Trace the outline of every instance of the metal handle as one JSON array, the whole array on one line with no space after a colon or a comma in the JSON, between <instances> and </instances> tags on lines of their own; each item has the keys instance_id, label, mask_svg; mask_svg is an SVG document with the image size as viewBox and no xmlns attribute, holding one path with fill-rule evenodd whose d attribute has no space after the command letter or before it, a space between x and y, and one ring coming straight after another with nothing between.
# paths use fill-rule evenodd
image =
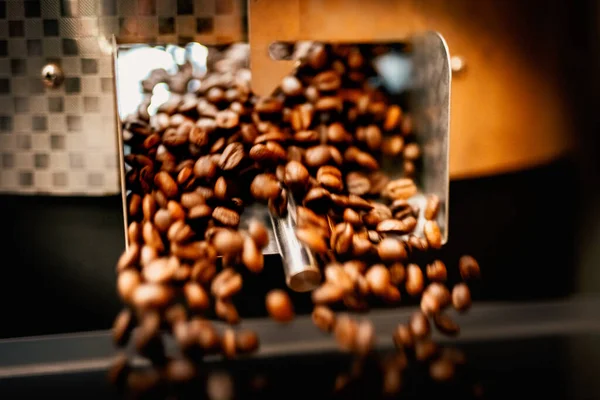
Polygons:
<instances>
[{"instance_id":1,"label":"metal handle","mask_svg":"<svg viewBox=\"0 0 600 400\"><path fill-rule=\"evenodd\" d=\"M287 214L283 217L279 217L270 213L276 243L283 260L283 266L286 279L286 283L289 288L297 292L306 292L314 289L321 283L321 272L314 256L310 250L298 240L295 233L296 221L296 206L291 195L288 200L287 209Z\"/></svg>"}]
</instances>

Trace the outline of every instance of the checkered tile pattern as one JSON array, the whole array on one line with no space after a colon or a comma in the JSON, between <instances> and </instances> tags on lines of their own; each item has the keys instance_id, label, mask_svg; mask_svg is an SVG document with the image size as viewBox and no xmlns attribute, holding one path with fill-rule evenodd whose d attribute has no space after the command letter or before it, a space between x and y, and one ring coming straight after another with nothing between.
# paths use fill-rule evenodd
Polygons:
<instances>
[{"instance_id":1,"label":"checkered tile pattern","mask_svg":"<svg viewBox=\"0 0 600 400\"><path fill-rule=\"evenodd\" d=\"M112 76L111 55L106 50L112 34L116 34L119 43L137 42L154 43L184 43L195 41L205 44L225 43L245 39L245 1L234 0L0 0L0 192L72 195L103 195L119 193L117 148ZM45 89L39 73L47 62L54 62L63 69L65 82L57 89Z\"/></svg>"}]
</instances>

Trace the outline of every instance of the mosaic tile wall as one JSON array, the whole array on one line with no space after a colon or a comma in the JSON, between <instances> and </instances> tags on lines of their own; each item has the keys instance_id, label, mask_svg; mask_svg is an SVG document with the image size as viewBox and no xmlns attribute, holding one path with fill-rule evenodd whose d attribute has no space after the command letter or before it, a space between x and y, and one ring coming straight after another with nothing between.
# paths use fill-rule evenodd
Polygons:
<instances>
[{"instance_id":1,"label":"mosaic tile wall","mask_svg":"<svg viewBox=\"0 0 600 400\"><path fill-rule=\"evenodd\" d=\"M0 0L0 192L19 193L38 193L62 195L105 195L119 193L117 149L111 59L108 44L113 33L120 43L138 42L157 43L186 43L192 41L209 44L245 40L245 8L243 0ZM64 83L56 89L45 89L40 75L43 65L52 61L62 67L65 77Z\"/></svg>"}]
</instances>

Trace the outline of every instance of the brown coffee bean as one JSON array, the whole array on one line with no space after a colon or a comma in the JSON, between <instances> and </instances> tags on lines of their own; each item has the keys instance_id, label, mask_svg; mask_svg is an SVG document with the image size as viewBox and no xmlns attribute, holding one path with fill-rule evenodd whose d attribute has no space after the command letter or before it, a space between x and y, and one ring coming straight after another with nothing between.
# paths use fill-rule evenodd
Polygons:
<instances>
[{"instance_id":1,"label":"brown coffee bean","mask_svg":"<svg viewBox=\"0 0 600 400\"><path fill-rule=\"evenodd\" d=\"M335 253L340 254L344 254L348 252L351 248L354 231L351 224L345 223L339 223L333 230L331 236L330 242L331 248Z\"/></svg>"},{"instance_id":2,"label":"brown coffee bean","mask_svg":"<svg viewBox=\"0 0 600 400\"><path fill-rule=\"evenodd\" d=\"M430 294L435 298L439 304L440 308L442 309L450 305L451 301L451 295L448 289L442 284L438 282L431 282L427 287L424 292Z\"/></svg>"},{"instance_id":3,"label":"brown coffee bean","mask_svg":"<svg viewBox=\"0 0 600 400\"><path fill-rule=\"evenodd\" d=\"M381 235L376 231L372 230L368 230L370 231L367 231L367 236L368 240L374 244L379 244L383 239Z\"/></svg>"},{"instance_id":4,"label":"brown coffee bean","mask_svg":"<svg viewBox=\"0 0 600 400\"><path fill-rule=\"evenodd\" d=\"M222 110L217 113L215 120L217 127L225 129L231 129L237 127L239 123L239 115L231 110Z\"/></svg>"},{"instance_id":5,"label":"brown coffee bean","mask_svg":"<svg viewBox=\"0 0 600 400\"><path fill-rule=\"evenodd\" d=\"M215 302L215 313L220 319L225 320L228 324L233 325L239 323L240 318L237 310L234 304L229 299L225 299L217 298Z\"/></svg>"},{"instance_id":6,"label":"brown coffee bean","mask_svg":"<svg viewBox=\"0 0 600 400\"><path fill-rule=\"evenodd\" d=\"M190 226L186 224L183 220L179 220L174 222L169 228L167 234L167 238L172 242L182 243L192 238L196 234L192 230Z\"/></svg>"},{"instance_id":7,"label":"brown coffee bean","mask_svg":"<svg viewBox=\"0 0 600 400\"><path fill-rule=\"evenodd\" d=\"M243 145L238 142L233 142L228 145L224 150L220 157L218 165L222 170L229 171L235 169L240 163L245 156L244 151Z\"/></svg>"},{"instance_id":8,"label":"brown coffee bean","mask_svg":"<svg viewBox=\"0 0 600 400\"><path fill-rule=\"evenodd\" d=\"M329 146L323 145L319 145L312 147L308 148L305 153L304 158L306 165L310 167L318 167L322 166L326 164L330 161L332 156Z\"/></svg>"},{"instance_id":9,"label":"brown coffee bean","mask_svg":"<svg viewBox=\"0 0 600 400\"><path fill-rule=\"evenodd\" d=\"M406 160L413 161L417 160L421 155L421 151L419 145L415 143L410 143L405 146L403 153L403 155Z\"/></svg>"},{"instance_id":10,"label":"brown coffee bean","mask_svg":"<svg viewBox=\"0 0 600 400\"><path fill-rule=\"evenodd\" d=\"M154 178L154 182L159 189L165 194L167 198L175 198L178 194L178 188L177 184L173 178L166 172L161 171L156 174Z\"/></svg>"},{"instance_id":11,"label":"brown coffee bean","mask_svg":"<svg viewBox=\"0 0 600 400\"><path fill-rule=\"evenodd\" d=\"M384 292L381 297L386 302L391 304L399 302L401 298L401 294L399 289L392 285L389 285Z\"/></svg>"},{"instance_id":12,"label":"brown coffee bean","mask_svg":"<svg viewBox=\"0 0 600 400\"><path fill-rule=\"evenodd\" d=\"M347 315L339 316L335 325L334 333L339 347L343 350L353 350L355 349L357 333L358 329L358 324Z\"/></svg>"},{"instance_id":13,"label":"brown coffee bean","mask_svg":"<svg viewBox=\"0 0 600 400\"><path fill-rule=\"evenodd\" d=\"M392 213L390 209L383 204L374 202L372 204L373 208L363 216L363 221L367 227L375 227L381 222L388 219L392 218Z\"/></svg>"},{"instance_id":14,"label":"brown coffee bean","mask_svg":"<svg viewBox=\"0 0 600 400\"><path fill-rule=\"evenodd\" d=\"M328 71L325 71L318 74L313 78L313 84L319 91L326 92L334 91L338 89L341 84L341 79L337 72L332 70Z\"/></svg>"},{"instance_id":15,"label":"brown coffee bean","mask_svg":"<svg viewBox=\"0 0 600 400\"><path fill-rule=\"evenodd\" d=\"M349 172L346 177L346 187L349 193L360 196L364 195L369 192L370 188L370 181L367 176L361 173L357 172Z\"/></svg>"},{"instance_id":16,"label":"brown coffee bean","mask_svg":"<svg viewBox=\"0 0 600 400\"><path fill-rule=\"evenodd\" d=\"M280 217L284 217L287 212L288 196L288 192L286 189L282 189L279 194L276 198L269 199L268 203L268 207L272 214Z\"/></svg>"},{"instance_id":17,"label":"brown coffee bean","mask_svg":"<svg viewBox=\"0 0 600 400\"><path fill-rule=\"evenodd\" d=\"M138 285L135 289L132 296L132 301L135 306L140 309L158 309L165 308L169 305L173 298L174 294L173 290L171 288L164 285L149 283L144 283Z\"/></svg>"},{"instance_id":18,"label":"brown coffee bean","mask_svg":"<svg viewBox=\"0 0 600 400\"><path fill-rule=\"evenodd\" d=\"M297 228L295 231L296 237L311 250L316 253L326 253L328 249L327 245L323 237L319 232L319 231L313 228Z\"/></svg>"},{"instance_id":19,"label":"brown coffee bean","mask_svg":"<svg viewBox=\"0 0 600 400\"><path fill-rule=\"evenodd\" d=\"M259 347L259 340L258 336L254 331L246 330L242 330L235 333L235 341L237 353L242 354L249 354L255 352Z\"/></svg>"},{"instance_id":20,"label":"brown coffee bean","mask_svg":"<svg viewBox=\"0 0 600 400\"><path fill-rule=\"evenodd\" d=\"M439 312L441 308L439 302L436 297L432 293L424 292L421 298L420 307L422 312L428 316L431 316Z\"/></svg>"},{"instance_id":21,"label":"brown coffee bean","mask_svg":"<svg viewBox=\"0 0 600 400\"><path fill-rule=\"evenodd\" d=\"M299 162L295 161L289 161L285 167L285 172L284 181L287 186L294 192L305 190L307 186L309 181L310 175L306 167Z\"/></svg>"},{"instance_id":22,"label":"brown coffee bean","mask_svg":"<svg viewBox=\"0 0 600 400\"><path fill-rule=\"evenodd\" d=\"M399 324L396 328L393 334L393 340L395 345L397 349L410 348L414 347L414 342L413 335L410 328L407 325Z\"/></svg>"},{"instance_id":23,"label":"brown coffee bean","mask_svg":"<svg viewBox=\"0 0 600 400\"><path fill-rule=\"evenodd\" d=\"M146 282L160 284L166 283L172 280L175 272L180 266L179 260L175 257L171 256L172 257L161 257L154 260L144 267L142 274Z\"/></svg>"},{"instance_id":24,"label":"brown coffee bean","mask_svg":"<svg viewBox=\"0 0 600 400\"><path fill-rule=\"evenodd\" d=\"M426 315L420 312L416 312L411 315L409 323L410 330L414 337L418 339L422 339L428 337L430 333L430 324L428 320Z\"/></svg>"},{"instance_id":25,"label":"brown coffee bean","mask_svg":"<svg viewBox=\"0 0 600 400\"><path fill-rule=\"evenodd\" d=\"M470 291L468 287L465 283L460 283L455 285L452 291L452 303L455 309L460 312L464 312L468 310L471 306L471 296Z\"/></svg>"},{"instance_id":26,"label":"brown coffee bean","mask_svg":"<svg viewBox=\"0 0 600 400\"><path fill-rule=\"evenodd\" d=\"M431 264L427 265L426 270L426 274L428 279L432 281L444 282L447 278L447 270L445 264L440 260L434 260Z\"/></svg>"},{"instance_id":27,"label":"brown coffee bean","mask_svg":"<svg viewBox=\"0 0 600 400\"><path fill-rule=\"evenodd\" d=\"M260 250L256 245L254 240L249 236L244 238L242 254L242 261L244 264L251 272L258 273L262 271L264 267L264 259L263 255Z\"/></svg>"},{"instance_id":28,"label":"brown coffee bean","mask_svg":"<svg viewBox=\"0 0 600 400\"><path fill-rule=\"evenodd\" d=\"M248 227L248 232L254 241L256 245L259 249L263 249L268 245L269 241L269 237L268 232L264 225L260 221L254 220L250 220Z\"/></svg>"},{"instance_id":29,"label":"brown coffee bean","mask_svg":"<svg viewBox=\"0 0 600 400\"><path fill-rule=\"evenodd\" d=\"M352 291L354 288L354 282L351 278L339 264L330 264L325 267L325 278L326 282L330 283L339 287L346 293Z\"/></svg>"},{"instance_id":30,"label":"brown coffee bean","mask_svg":"<svg viewBox=\"0 0 600 400\"><path fill-rule=\"evenodd\" d=\"M467 280L479 278L481 274L479 265L476 259L469 255L463 255L459 260L459 269L462 279Z\"/></svg>"},{"instance_id":31,"label":"brown coffee bean","mask_svg":"<svg viewBox=\"0 0 600 400\"><path fill-rule=\"evenodd\" d=\"M177 257L181 259L194 261L203 257L206 257L208 252L212 251L209 246L206 242L202 241L196 241L189 243L185 244L175 243L171 243L171 253Z\"/></svg>"},{"instance_id":32,"label":"brown coffee bean","mask_svg":"<svg viewBox=\"0 0 600 400\"><path fill-rule=\"evenodd\" d=\"M395 135L384 139L382 145L382 149L383 153L387 156L393 157L397 157L403 151L404 147L404 140L402 136L398 135Z\"/></svg>"},{"instance_id":33,"label":"brown coffee bean","mask_svg":"<svg viewBox=\"0 0 600 400\"><path fill-rule=\"evenodd\" d=\"M157 208L156 202L154 198L151 194L146 194L143 199L142 202L142 208L143 212L144 220L148 221L152 221L156 212Z\"/></svg>"},{"instance_id":34,"label":"brown coffee bean","mask_svg":"<svg viewBox=\"0 0 600 400\"><path fill-rule=\"evenodd\" d=\"M398 262L392 264L389 268L390 278L390 283L393 285L397 286L404 282L406 274L406 270L403 264Z\"/></svg>"},{"instance_id":35,"label":"brown coffee bean","mask_svg":"<svg viewBox=\"0 0 600 400\"><path fill-rule=\"evenodd\" d=\"M440 358L447 360L456 365L463 365L467 362L465 354L457 348L453 347L443 347L440 352Z\"/></svg>"},{"instance_id":36,"label":"brown coffee bean","mask_svg":"<svg viewBox=\"0 0 600 400\"><path fill-rule=\"evenodd\" d=\"M392 262L405 260L407 257L407 253L403 243L399 240L395 238L384 238L377 246L377 251L380 258L383 262Z\"/></svg>"},{"instance_id":37,"label":"brown coffee bean","mask_svg":"<svg viewBox=\"0 0 600 400\"><path fill-rule=\"evenodd\" d=\"M412 235L408 238L407 242L410 250L413 251L421 251L423 252L428 250L429 246L426 239L422 237L419 237Z\"/></svg>"},{"instance_id":38,"label":"brown coffee bean","mask_svg":"<svg viewBox=\"0 0 600 400\"><path fill-rule=\"evenodd\" d=\"M383 126L385 131L390 131L396 128L399 124L402 117L402 109L397 105L390 105L387 109L385 120Z\"/></svg>"},{"instance_id":39,"label":"brown coffee bean","mask_svg":"<svg viewBox=\"0 0 600 400\"><path fill-rule=\"evenodd\" d=\"M255 126L252 124L243 123L241 126L241 130L240 131L242 138L243 142L247 144L253 144L255 140L258 135L258 132Z\"/></svg>"},{"instance_id":40,"label":"brown coffee bean","mask_svg":"<svg viewBox=\"0 0 600 400\"><path fill-rule=\"evenodd\" d=\"M243 281L241 275L233 270L232 268L225 268L215 277L211 285L211 293L218 298L229 298L236 294L242 289Z\"/></svg>"},{"instance_id":41,"label":"brown coffee bean","mask_svg":"<svg viewBox=\"0 0 600 400\"><path fill-rule=\"evenodd\" d=\"M389 182L382 193L382 196L389 198L393 200L400 199L407 199L413 196L417 193L417 188L413 180L408 178L400 178Z\"/></svg>"},{"instance_id":42,"label":"brown coffee bean","mask_svg":"<svg viewBox=\"0 0 600 400\"><path fill-rule=\"evenodd\" d=\"M212 215L213 211L211 207L205 204L200 204L189 209L187 216L191 223L192 221L196 222L199 221L206 220Z\"/></svg>"},{"instance_id":43,"label":"brown coffee bean","mask_svg":"<svg viewBox=\"0 0 600 400\"><path fill-rule=\"evenodd\" d=\"M293 97L301 95L303 93L303 89L302 84L296 77L292 76L287 76L283 78L280 86L282 91L285 95Z\"/></svg>"},{"instance_id":44,"label":"brown coffee bean","mask_svg":"<svg viewBox=\"0 0 600 400\"><path fill-rule=\"evenodd\" d=\"M187 383L193 380L197 375L196 367L194 365L191 361L184 359L176 359L168 362L165 368L165 376L168 381L172 384L180 384Z\"/></svg>"},{"instance_id":45,"label":"brown coffee bean","mask_svg":"<svg viewBox=\"0 0 600 400\"><path fill-rule=\"evenodd\" d=\"M207 293L203 287L197 283L193 282L189 282L184 285L183 290L186 300L188 306L191 310L198 311L206 310L210 306L210 302L209 297Z\"/></svg>"},{"instance_id":46,"label":"brown coffee bean","mask_svg":"<svg viewBox=\"0 0 600 400\"><path fill-rule=\"evenodd\" d=\"M437 216L440 206L440 200L438 196L434 195L429 195L427 199L427 201L426 206L424 211L424 215L427 220L435 220Z\"/></svg>"},{"instance_id":47,"label":"brown coffee bean","mask_svg":"<svg viewBox=\"0 0 600 400\"><path fill-rule=\"evenodd\" d=\"M177 324L186 322L188 317L186 309L182 304L174 304L167 309L164 313L164 317L169 326L173 329Z\"/></svg>"},{"instance_id":48,"label":"brown coffee bean","mask_svg":"<svg viewBox=\"0 0 600 400\"><path fill-rule=\"evenodd\" d=\"M365 141L368 148L372 151L376 151L380 149L382 145L382 136L381 131L377 125L370 125L365 128Z\"/></svg>"},{"instance_id":49,"label":"brown coffee bean","mask_svg":"<svg viewBox=\"0 0 600 400\"><path fill-rule=\"evenodd\" d=\"M379 169L379 164L375 158L370 154L366 152L360 151L355 155L353 162L357 164L361 167L369 171L374 171Z\"/></svg>"},{"instance_id":50,"label":"brown coffee bean","mask_svg":"<svg viewBox=\"0 0 600 400\"><path fill-rule=\"evenodd\" d=\"M252 182L250 188L251 193L254 198L260 201L266 201L270 199L275 198L280 194L281 188L278 181L275 175L267 173L257 175Z\"/></svg>"},{"instance_id":51,"label":"brown coffee bean","mask_svg":"<svg viewBox=\"0 0 600 400\"><path fill-rule=\"evenodd\" d=\"M294 108L291 115L291 122L292 128L296 131L300 131L305 130L309 128L312 122L314 110L312 104L306 103Z\"/></svg>"},{"instance_id":52,"label":"brown coffee bean","mask_svg":"<svg viewBox=\"0 0 600 400\"><path fill-rule=\"evenodd\" d=\"M173 221L178 220L182 220L184 219L186 215L185 211L181 205L177 202L173 200L169 200L167 204L167 210L170 216Z\"/></svg>"},{"instance_id":53,"label":"brown coffee bean","mask_svg":"<svg viewBox=\"0 0 600 400\"><path fill-rule=\"evenodd\" d=\"M352 238L352 255L356 257L360 257L369 254L373 250L373 246L369 239L355 235Z\"/></svg>"},{"instance_id":54,"label":"brown coffee bean","mask_svg":"<svg viewBox=\"0 0 600 400\"><path fill-rule=\"evenodd\" d=\"M189 192L185 193L182 193L180 198L181 204L184 208L190 209L198 205L199 205L205 204L205 199L200 193L196 192Z\"/></svg>"},{"instance_id":55,"label":"brown coffee bean","mask_svg":"<svg viewBox=\"0 0 600 400\"><path fill-rule=\"evenodd\" d=\"M196 162L194 166L194 174L199 178L208 179L212 179L216 175L217 171L217 163L213 161L210 156L204 156L199 158Z\"/></svg>"},{"instance_id":56,"label":"brown coffee bean","mask_svg":"<svg viewBox=\"0 0 600 400\"><path fill-rule=\"evenodd\" d=\"M287 153L285 149L279 144L275 142L271 141L263 144L257 144L252 147L249 152L249 155L251 159L259 163L275 163L283 161L287 158Z\"/></svg>"},{"instance_id":57,"label":"brown coffee bean","mask_svg":"<svg viewBox=\"0 0 600 400\"><path fill-rule=\"evenodd\" d=\"M128 213L130 217L135 218L140 215L142 199L140 195L133 193L135 194L131 194L128 200Z\"/></svg>"},{"instance_id":58,"label":"brown coffee bean","mask_svg":"<svg viewBox=\"0 0 600 400\"><path fill-rule=\"evenodd\" d=\"M314 130L303 130L301 131L297 131L293 136L293 140L298 143L301 144L306 144L313 143L313 144L319 141L320 137L318 132Z\"/></svg>"},{"instance_id":59,"label":"brown coffee bean","mask_svg":"<svg viewBox=\"0 0 600 400\"><path fill-rule=\"evenodd\" d=\"M319 212L327 210L332 200L332 194L324 188L318 187L314 187L310 189L304 198L303 205L315 211L315 212Z\"/></svg>"},{"instance_id":60,"label":"brown coffee bean","mask_svg":"<svg viewBox=\"0 0 600 400\"><path fill-rule=\"evenodd\" d=\"M139 262L142 267L144 267L159 257L158 253L156 249L150 246L146 245L145 245L141 248L140 255L140 260Z\"/></svg>"},{"instance_id":61,"label":"brown coffee bean","mask_svg":"<svg viewBox=\"0 0 600 400\"><path fill-rule=\"evenodd\" d=\"M329 304L341 301L344 295L344 290L340 287L334 284L326 282L312 292L311 296L313 303L318 304Z\"/></svg>"},{"instance_id":62,"label":"brown coffee bean","mask_svg":"<svg viewBox=\"0 0 600 400\"><path fill-rule=\"evenodd\" d=\"M350 208L346 208L344 211L343 216L344 221L356 227L362 223L362 221L359 213Z\"/></svg>"},{"instance_id":63,"label":"brown coffee bean","mask_svg":"<svg viewBox=\"0 0 600 400\"><path fill-rule=\"evenodd\" d=\"M442 237L441 232L439 226L436 221L430 221L426 221L423 229L425 237L427 241L430 248L436 249L440 249L442 245Z\"/></svg>"},{"instance_id":64,"label":"brown coffee bean","mask_svg":"<svg viewBox=\"0 0 600 400\"><path fill-rule=\"evenodd\" d=\"M154 218L154 225L159 232L163 233L167 232L173 221L170 214L168 210L164 209L160 209L155 213Z\"/></svg>"},{"instance_id":65,"label":"brown coffee bean","mask_svg":"<svg viewBox=\"0 0 600 400\"><path fill-rule=\"evenodd\" d=\"M292 303L289 297L285 291L278 289L274 289L267 294L265 302L267 310L271 318L278 322L285 323L290 322L295 316Z\"/></svg>"},{"instance_id":66,"label":"brown coffee bean","mask_svg":"<svg viewBox=\"0 0 600 400\"><path fill-rule=\"evenodd\" d=\"M259 113L272 114L281 112L283 108L283 102L276 98L270 97L266 97L268 98L263 98L259 100L259 101L255 106L255 110Z\"/></svg>"},{"instance_id":67,"label":"brown coffee bean","mask_svg":"<svg viewBox=\"0 0 600 400\"><path fill-rule=\"evenodd\" d=\"M130 267L134 267L138 264L140 256L140 246L134 243L132 243L125 252L123 252L118 261L117 266L117 271L122 271Z\"/></svg>"},{"instance_id":68,"label":"brown coffee bean","mask_svg":"<svg viewBox=\"0 0 600 400\"><path fill-rule=\"evenodd\" d=\"M140 243L141 235L141 228L139 223L135 221L134 221L129 224L129 225L127 229L127 234L128 242L131 244L138 244Z\"/></svg>"},{"instance_id":69,"label":"brown coffee bean","mask_svg":"<svg viewBox=\"0 0 600 400\"><path fill-rule=\"evenodd\" d=\"M187 165L181 168L178 173L177 178L176 180L179 185L184 185L192 178L193 172L193 166L194 164L192 160L185 160L188 161L192 164L191 165Z\"/></svg>"},{"instance_id":70,"label":"brown coffee bean","mask_svg":"<svg viewBox=\"0 0 600 400\"><path fill-rule=\"evenodd\" d=\"M219 206L214 209L212 213L212 217L217 221L222 224L226 226L233 227L237 227L240 221L240 217L238 213L228 208Z\"/></svg>"},{"instance_id":71,"label":"brown coffee bean","mask_svg":"<svg viewBox=\"0 0 600 400\"><path fill-rule=\"evenodd\" d=\"M368 320L362 320L358 325L356 333L355 344L356 348L356 352L361 355L365 355L369 353L374 345L375 341L375 331L372 322Z\"/></svg>"},{"instance_id":72,"label":"brown coffee bean","mask_svg":"<svg viewBox=\"0 0 600 400\"><path fill-rule=\"evenodd\" d=\"M332 143L346 143L352 141L352 136L347 132L342 124L338 122L330 124L327 130L327 140Z\"/></svg>"},{"instance_id":73,"label":"brown coffee bean","mask_svg":"<svg viewBox=\"0 0 600 400\"><path fill-rule=\"evenodd\" d=\"M312 320L315 325L322 331L326 333L330 332L334 329L335 323L336 318L334 312L329 308L325 306L321 306L317 305L313 310L312 315Z\"/></svg>"},{"instance_id":74,"label":"brown coffee bean","mask_svg":"<svg viewBox=\"0 0 600 400\"><path fill-rule=\"evenodd\" d=\"M190 278L193 280L205 285L211 282L216 274L216 267L213 261L204 259L196 261L192 269Z\"/></svg>"},{"instance_id":75,"label":"brown coffee bean","mask_svg":"<svg viewBox=\"0 0 600 400\"><path fill-rule=\"evenodd\" d=\"M387 219L378 223L376 229L379 233L386 234L405 234L411 232L416 226L417 222L414 217L409 217L404 220L392 219Z\"/></svg>"},{"instance_id":76,"label":"brown coffee bean","mask_svg":"<svg viewBox=\"0 0 600 400\"><path fill-rule=\"evenodd\" d=\"M442 358L432 362L429 367L429 374L433 380L440 382L445 382L450 380L454 377L455 373L455 367L453 363L449 360Z\"/></svg>"},{"instance_id":77,"label":"brown coffee bean","mask_svg":"<svg viewBox=\"0 0 600 400\"><path fill-rule=\"evenodd\" d=\"M151 222L146 222L143 224L142 235L145 243L149 246L155 248L159 252L164 251L164 244L161 238L159 233L156 229Z\"/></svg>"},{"instance_id":78,"label":"brown coffee bean","mask_svg":"<svg viewBox=\"0 0 600 400\"><path fill-rule=\"evenodd\" d=\"M384 296L390 283L390 274L388 270L385 266L381 264L377 264L372 266L367 272L365 276L369 286L371 292L378 296Z\"/></svg>"},{"instance_id":79,"label":"brown coffee bean","mask_svg":"<svg viewBox=\"0 0 600 400\"><path fill-rule=\"evenodd\" d=\"M168 201L167 197L166 196L162 191L158 190L155 190L153 194L156 201L157 206L158 206L162 208L166 208Z\"/></svg>"},{"instance_id":80,"label":"brown coffee bean","mask_svg":"<svg viewBox=\"0 0 600 400\"><path fill-rule=\"evenodd\" d=\"M407 293L412 296L416 296L420 294L423 290L424 282L423 274L419 266L415 264L408 264L406 271L406 281L405 285Z\"/></svg>"},{"instance_id":81,"label":"brown coffee bean","mask_svg":"<svg viewBox=\"0 0 600 400\"><path fill-rule=\"evenodd\" d=\"M223 334L222 340L222 344L221 344L225 357L230 358L234 358L236 355L237 346L236 345L236 335L234 330L230 328L226 328Z\"/></svg>"},{"instance_id":82,"label":"brown coffee bean","mask_svg":"<svg viewBox=\"0 0 600 400\"><path fill-rule=\"evenodd\" d=\"M164 362L164 347L160 335L160 316L158 312L154 311L146 311L143 315L140 325L136 331L134 336L136 350L143 356L150 358L153 361Z\"/></svg>"},{"instance_id":83,"label":"brown coffee bean","mask_svg":"<svg viewBox=\"0 0 600 400\"><path fill-rule=\"evenodd\" d=\"M436 327L440 332L446 335L451 336L457 336L460 332L460 327L451 317L444 313L438 313L433 316L433 320Z\"/></svg>"},{"instance_id":84,"label":"brown coffee bean","mask_svg":"<svg viewBox=\"0 0 600 400\"><path fill-rule=\"evenodd\" d=\"M114 321L112 329L112 333L113 343L118 347L122 347L126 345L129 340L134 327L134 318L132 312L128 309L123 309L117 316Z\"/></svg>"},{"instance_id":85,"label":"brown coffee bean","mask_svg":"<svg viewBox=\"0 0 600 400\"><path fill-rule=\"evenodd\" d=\"M419 361L423 362L428 360L432 358L437 354L438 348L436 344L430 339L420 340L415 343L415 358Z\"/></svg>"}]
</instances>

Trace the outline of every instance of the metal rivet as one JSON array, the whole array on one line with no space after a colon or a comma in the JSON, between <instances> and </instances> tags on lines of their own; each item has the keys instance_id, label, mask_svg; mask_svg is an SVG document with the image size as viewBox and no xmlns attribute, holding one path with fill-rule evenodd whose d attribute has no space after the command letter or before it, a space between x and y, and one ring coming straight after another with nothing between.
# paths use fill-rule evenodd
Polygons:
<instances>
[{"instance_id":1,"label":"metal rivet","mask_svg":"<svg viewBox=\"0 0 600 400\"><path fill-rule=\"evenodd\" d=\"M45 65L42 69L41 73L41 77L44 84L47 88L56 88L60 86L64 80L64 75L62 69L58 65L53 63L50 63Z\"/></svg>"},{"instance_id":2,"label":"metal rivet","mask_svg":"<svg viewBox=\"0 0 600 400\"><path fill-rule=\"evenodd\" d=\"M460 56L452 56L450 61L452 72L456 74L464 72L466 68L466 61L464 57Z\"/></svg>"}]
</instances>

